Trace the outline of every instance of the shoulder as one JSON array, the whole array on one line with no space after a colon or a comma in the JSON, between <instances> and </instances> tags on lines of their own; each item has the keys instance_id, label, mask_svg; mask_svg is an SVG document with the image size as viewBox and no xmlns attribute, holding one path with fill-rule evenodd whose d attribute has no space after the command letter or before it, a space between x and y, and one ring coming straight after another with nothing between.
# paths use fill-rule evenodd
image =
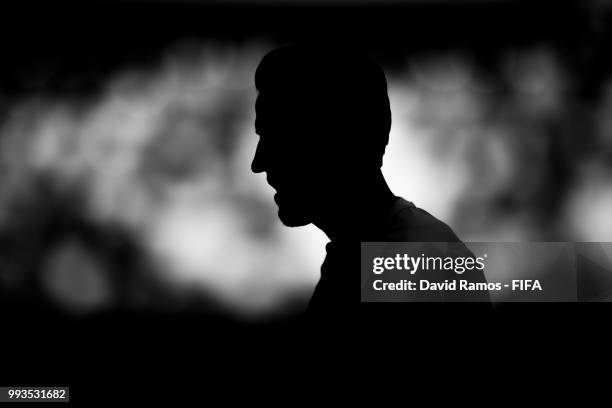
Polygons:
<instances>
[{"instance_id":1,"label":"shoulder","mask_svg":"<svg viewBox=\"0 0 612 408\"><path fill-rule=\"evenodd\" d=\"M397 241L412 242L460 242L459 238L449 226L426 211L413 205L413 204L402 199L404 204L398 207L391 216L385 230L384 236L384 241L391 242Z\"/></svg>"}]
</instances>

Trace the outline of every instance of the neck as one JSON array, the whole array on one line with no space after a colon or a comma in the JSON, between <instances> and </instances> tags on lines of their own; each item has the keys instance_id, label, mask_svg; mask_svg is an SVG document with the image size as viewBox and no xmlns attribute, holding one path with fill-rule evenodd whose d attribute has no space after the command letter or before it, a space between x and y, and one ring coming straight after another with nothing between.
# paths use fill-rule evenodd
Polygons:
<instances>
[{"instance_id":1,"label":"neck","mask_svg":"<svg viewBox=\"0 0 612 408\"><path fill-rule=\"evenodd\" d=\"M350 202L344 201L344 206L331 211L315 220L313 224L322 230L332 242L365 240L376 230L387 215L390 207L396 198L388 186L379 168L375 173L362 176L357 182L357 186L352 192L346 193L344 199L350 198Z\"/></svg>"}]
</instances>

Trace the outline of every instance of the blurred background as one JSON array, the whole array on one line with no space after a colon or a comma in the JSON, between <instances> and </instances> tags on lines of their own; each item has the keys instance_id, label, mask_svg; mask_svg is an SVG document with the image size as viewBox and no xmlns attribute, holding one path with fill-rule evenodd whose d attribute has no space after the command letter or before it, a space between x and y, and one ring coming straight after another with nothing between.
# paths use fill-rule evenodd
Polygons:
<instances>
[{"instance_id":1,"label":"blurred background","mask_svg":"<svg viewBox=\"0 0 612 408\"><path fill-rule=\"evenodd\" d=\"M393 124L383 169L393 191L451 225L463 241L612 241L612 233L612 41L612 2L419 1L363 2L346 0L334 4L312 1L258 3L236 0L228 4L196 0L180 2L57 2L53 4L21 3L2 6L0 89L0 294L5 310L31 309L84 317L110 312L204 313L250 319L290 316L303 310L318 279L327 238L313 226L293 230L280 225L266 176L249 171L257 140L254 130L254 70L262 56L272 48L305 38L339 38L361 47L383 66L388 78Z\"/></svg>"}]
</instances>

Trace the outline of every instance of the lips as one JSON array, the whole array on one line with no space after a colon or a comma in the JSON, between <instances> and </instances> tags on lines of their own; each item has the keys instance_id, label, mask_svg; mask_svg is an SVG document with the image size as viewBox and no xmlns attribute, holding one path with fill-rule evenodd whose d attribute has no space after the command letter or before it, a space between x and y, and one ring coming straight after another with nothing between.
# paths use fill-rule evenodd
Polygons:
<instances>
[{"instance_id":1,"label":"lips","mask_svg":"<svg viewBox=\"0 0 612 408\"><path fill-rule=\"evenodd\" d=\"M269 185L276 191L278 192L279 191L279 187L278 183L277 183L272 179L268 177L266 180Z\"/></svg>"},{"instance_id":2,"label":"lips","mask_svg":"<svg viewBox=\"0 0 612 408\"><path fill-rule=\"evenodd\" d=\"M278 190L278 186L275 182L271 181L268 177L267 182L270 186L276 190Z\"/></svg>"},{"instance_id":3,"label":"lips","mask_svg":"<svg viewBox=\"0 0 612 408\"><path fill-rule=\"evenodd\" d=\"M275 181L278 181L273 179L269 177L267 179L268 184L276 191L276 192L273 197L275 202L278 203L279 201L280 194L279 190L279 186L277 182Z\"/></svg>"}]
</instances>

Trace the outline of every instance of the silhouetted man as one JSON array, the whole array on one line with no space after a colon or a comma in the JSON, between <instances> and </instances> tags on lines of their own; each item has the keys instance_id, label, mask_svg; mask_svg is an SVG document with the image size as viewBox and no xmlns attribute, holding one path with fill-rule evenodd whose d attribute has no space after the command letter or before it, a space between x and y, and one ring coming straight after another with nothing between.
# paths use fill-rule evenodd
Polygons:
<instances>
[{"instance_id":1,"label":"silhouetted man","mask_svg":"<svg viewBox=\"0 0 612 408\"><path fill-rule=\"evenodd\" d=\"M266 172L268 182L276 191L274 197L279 209L278 215L284 225L295 227L312 223L325 232L331 241L326 245L327 255L321 269L321 277L309 305L309 310L343 310L359 303L360 242L459 242L458 238L447 225L390 191L381 171L382 161L391 126L391 115L385 75L376 63L362 55L344 50L310 46L287 46L268 53L261 61L254 76L258 94L256 105L256 132L260 138L252 165L253 173Z\"/></svg>"}]
</instances>

